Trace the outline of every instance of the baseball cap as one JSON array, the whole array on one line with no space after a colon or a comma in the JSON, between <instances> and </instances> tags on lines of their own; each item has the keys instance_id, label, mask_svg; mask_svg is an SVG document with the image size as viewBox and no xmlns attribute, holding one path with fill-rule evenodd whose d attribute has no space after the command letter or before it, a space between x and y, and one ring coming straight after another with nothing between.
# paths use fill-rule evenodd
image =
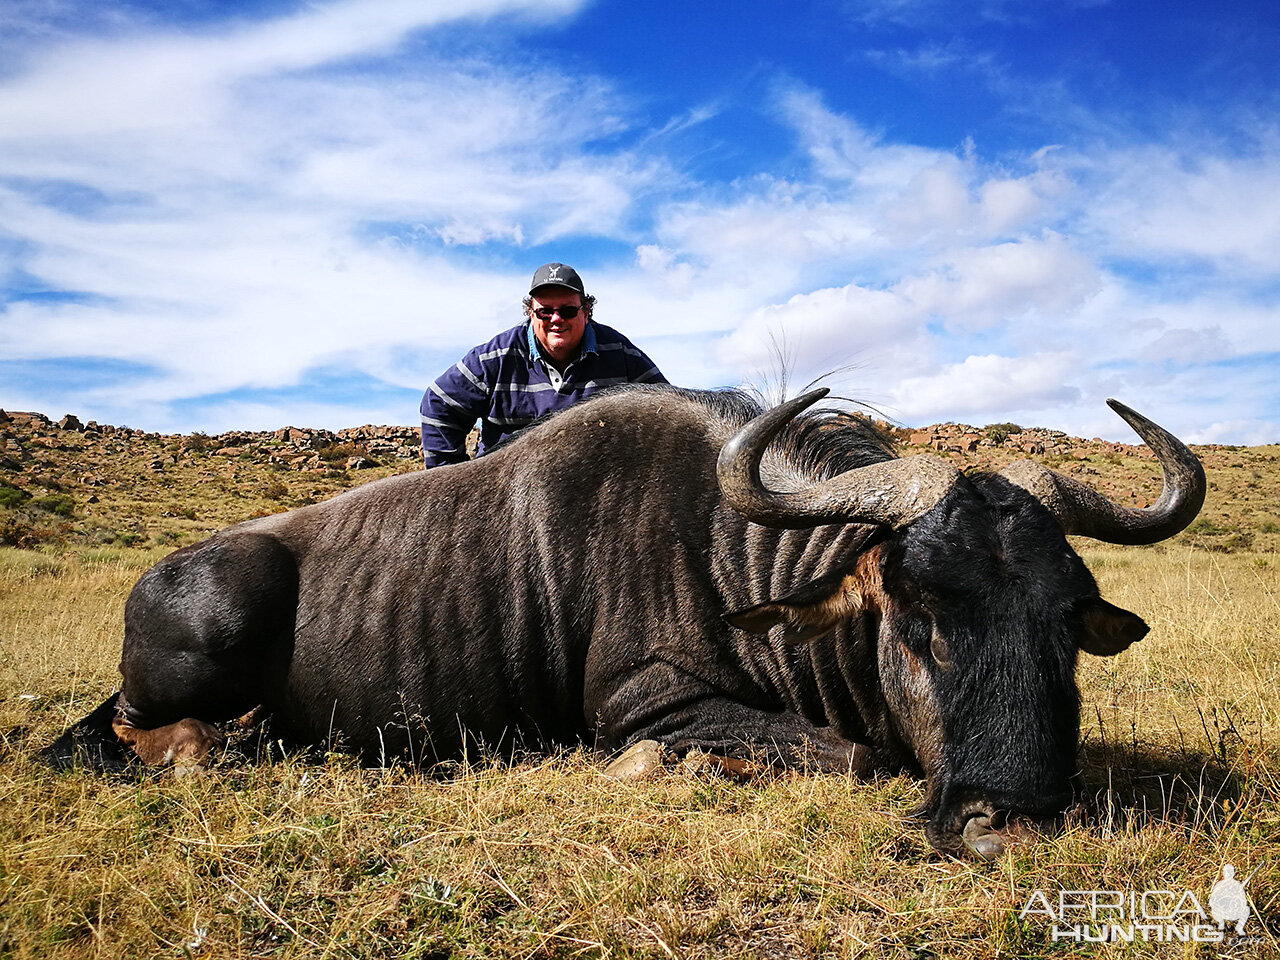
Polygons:
<instances>
[{"instance_id":1,"label":"baseball cap","mask_svg":"<svg viewBox=\"0 0 1280 960\"><path fill-rule=\"evenodd\" d=\"M543 265L536 270L531 283L529 291L531 295L537 288L545 286L562 286L586 297L586 294L582 280L576 271L571 267L562 263L553 262Z\"/></svg>"}]
</instances>

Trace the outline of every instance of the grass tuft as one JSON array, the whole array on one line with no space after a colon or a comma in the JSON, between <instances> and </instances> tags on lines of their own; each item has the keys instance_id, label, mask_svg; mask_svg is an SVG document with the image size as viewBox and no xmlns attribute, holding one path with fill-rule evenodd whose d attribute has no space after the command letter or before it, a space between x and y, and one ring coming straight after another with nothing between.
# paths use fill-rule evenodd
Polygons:
<instances>
[{"instance_id":1,"label":"grass tuft","mask_svg":"<svg viewBox=\"0 0 1280 960\"><path fill-rule=\"evenodd\" d=\"M256 763L233 754L199 777L103 777L84 772L50 775L30 754L112 689L123 598L141 568L164 552L101 546L58 555L0 548L0 730L7 731L0 749L0 955L16 957L757 957L876 956L918 958L1194 956L1180 945L1055 943L1044 917L1018 917L1033 890L1192 890L1206 906L1209 887L1229 861L1247 876L1256 919L1229 956L1275 956L1280 870L1280 735L1274 692L1280 679L1280 617L1273 564L1261 569L1241 557L1185 549L1162 555L1136 548L1085 550L1108 596L1146 617L1154 632L1121 657L1083 660L1080 675L1085 703L1080 768L1096 811L1059 834L1020 846L994 865L938 859L909 813L923 799L921 784L903 776L859 784L841 776L788 775L749 785L678 771L637 786L609 781L586 750L503 762L475 757L438 777L403 767L369 771L339 753L309 758L270 753Z\"/></svg>"},{"instance_id":2,"label":"grass tuft","mask_svg":"<svg viewBox=\"0 0 1280 960\"><path fill-rule=\"evenodd\" d=\"M1280 579L1280 483L1275 448L1206 449L1211 488L1203 521L1171 542L1144 549L1076 542L1108 599L1143 616L1153 631L1117 658L1082 658L1081 790L1091 806L1060 833L1017 846L995 864L940 860L910 813L923 800L921 785L905 776L858 784L844 777L791 775L745 785L682 771L628 786L603 778L598 759L582 750L503 763L477 756L436 776L403 767L368 771L341 754L289 755L268 748L256 762L231 752L203 776L51 774L32 754L114 689L125 596L141 572L174 547L247 516L324 498L356 481L417 466L405 460L358 473L300 468L297 453L258 465L225 451L230 442L192 436L181 456L156 460L174 441L114 433L95 440L68 435L63 453L47 447L0 488L0 814L0 958L262 957L369 958L521 957L747 958L840 957L942 958L1280 956ZM1056 942L1045 918L1021 914L1034 890L1192 891L1207 909L1209 890L1226 862L1237 867L1254 910L1244 939L1220 945ZM1057 454L1056 463L1126 503L1148 504L1159 492L1153 464L1107 445L1085 462ZM72 497L69 516L32 506L33 497ZM987 452L1007 458L1027 455L1006 443Z\"/></svg>"}]
</instances>

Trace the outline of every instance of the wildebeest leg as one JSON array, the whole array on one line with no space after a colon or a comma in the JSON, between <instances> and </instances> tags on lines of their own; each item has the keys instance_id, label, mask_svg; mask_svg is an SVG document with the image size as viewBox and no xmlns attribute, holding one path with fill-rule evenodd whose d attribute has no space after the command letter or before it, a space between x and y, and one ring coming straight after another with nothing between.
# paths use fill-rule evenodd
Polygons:
<instances>
[{"instance_id":1,"label":"wildebeest leg","mask_svg":"<svg viewBox=\"0 0 1280 960\"><path fill-rule=\"evenodd\" d=\"M117 737L132 750L145 765L154 766L170 764L179 772L189 771L204 765L210 753L224 743L225 739L219 730L210 724L191 718L185 718L175 723L148 730L138 729L121 717L112 722L112 728Z\"/></svg>"},{"instance_id":2,"label":"wildebeest leg","mask_svg":"<svg viewBox=\"0 0 1280 960\"><path fill-rule=\"evenodd\" d=\"M147 572L134 587L125 608L125 637L121 667L123 686L114 731L146 763L189 763L202 761L222 737L209 724L238 717L261 704L270 704L281 696L292 649L299 574L293 555L270 535L241 533L220 536L172 554Z\"/></svg>"},{"instance_id":3,"label":"wildebeest leg","mask_svg":"<svg viewBox=\"0 0 1280 960\"><path fill-rule=\"evenodd\" d=\"M674 755L661 744L654 740L640 740L632 744L609 762L604 771L606 775L617 779L633 781L650 779L659 774L675 760ZM690 772L711 772L738 781L750 780L767 770L752 761L694 750L686 754L682 764Z\"/></svg>"},{"instance_id":4,"label":"wildebeest leg","mask_svg":"<svg viewBox=\"0 0 1280 960\"><path fill-rule=\"evenodd\" d=\"M720 697L708 696L648 719L625 731L621 742L629 743L641 740L655 740L680 757L699 750L717 760L730 776L748 772L739 762L746 761L763 766L815 768L825 772L847 773L857 777L870 777L879 768L869 747L849 740L827 727L820 727L795 714L760 710ZM622 731L602 726L600 732L603 743L608 744Z\"/></svg>"}]
</instances>

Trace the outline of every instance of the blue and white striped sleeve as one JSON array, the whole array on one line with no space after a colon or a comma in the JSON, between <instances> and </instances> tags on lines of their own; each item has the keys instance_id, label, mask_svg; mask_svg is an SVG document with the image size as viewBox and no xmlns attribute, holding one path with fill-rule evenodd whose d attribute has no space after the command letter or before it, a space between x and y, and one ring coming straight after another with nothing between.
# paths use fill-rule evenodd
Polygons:
<instances>
[{"instance_id":1,"label":"blue and white striped sleeve","mask_svg":"<svg viewBox=\"0 0 1280 960\"><path fill-rule=\"evenodd\" d=\"M421 438L425 468L465 461L467 457L465 442L467 434L477 421L487 413L490 405L490 393L475 349L437 378L425 392L420 406L421 420Z\"/></svg>"},{"instance_id":2,"label":"blue and white striped sleeve","mask_svg":"<svg viewBox=\"0 0 1280 960\"><path fill-rule=\"evenodd\" d=\"M665 384L669 382L655 364L645 353L628 341L628 347L626 359L628 375L628 381L635 383Z\"/></svg>"}]
</instances>

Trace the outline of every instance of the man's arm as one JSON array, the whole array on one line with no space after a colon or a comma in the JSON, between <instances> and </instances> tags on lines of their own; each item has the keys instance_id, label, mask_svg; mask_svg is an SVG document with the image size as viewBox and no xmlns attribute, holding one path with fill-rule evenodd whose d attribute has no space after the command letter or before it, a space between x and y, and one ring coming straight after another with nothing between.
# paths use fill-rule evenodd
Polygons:
<instances>
[{"instance_id":1,"label":"man's arm","mask_svg":"<svg viewBox=\"0 0 1280 960\"><path fill-rule=\"evenodd\" d=\"M421 438L425 468L465 461L467 457L465 442L467 434L478 419L488 411L490 398L476 352L472 352L440 375L427 389L420 404L421 422Z\"/></svg>"}]
</instances>

